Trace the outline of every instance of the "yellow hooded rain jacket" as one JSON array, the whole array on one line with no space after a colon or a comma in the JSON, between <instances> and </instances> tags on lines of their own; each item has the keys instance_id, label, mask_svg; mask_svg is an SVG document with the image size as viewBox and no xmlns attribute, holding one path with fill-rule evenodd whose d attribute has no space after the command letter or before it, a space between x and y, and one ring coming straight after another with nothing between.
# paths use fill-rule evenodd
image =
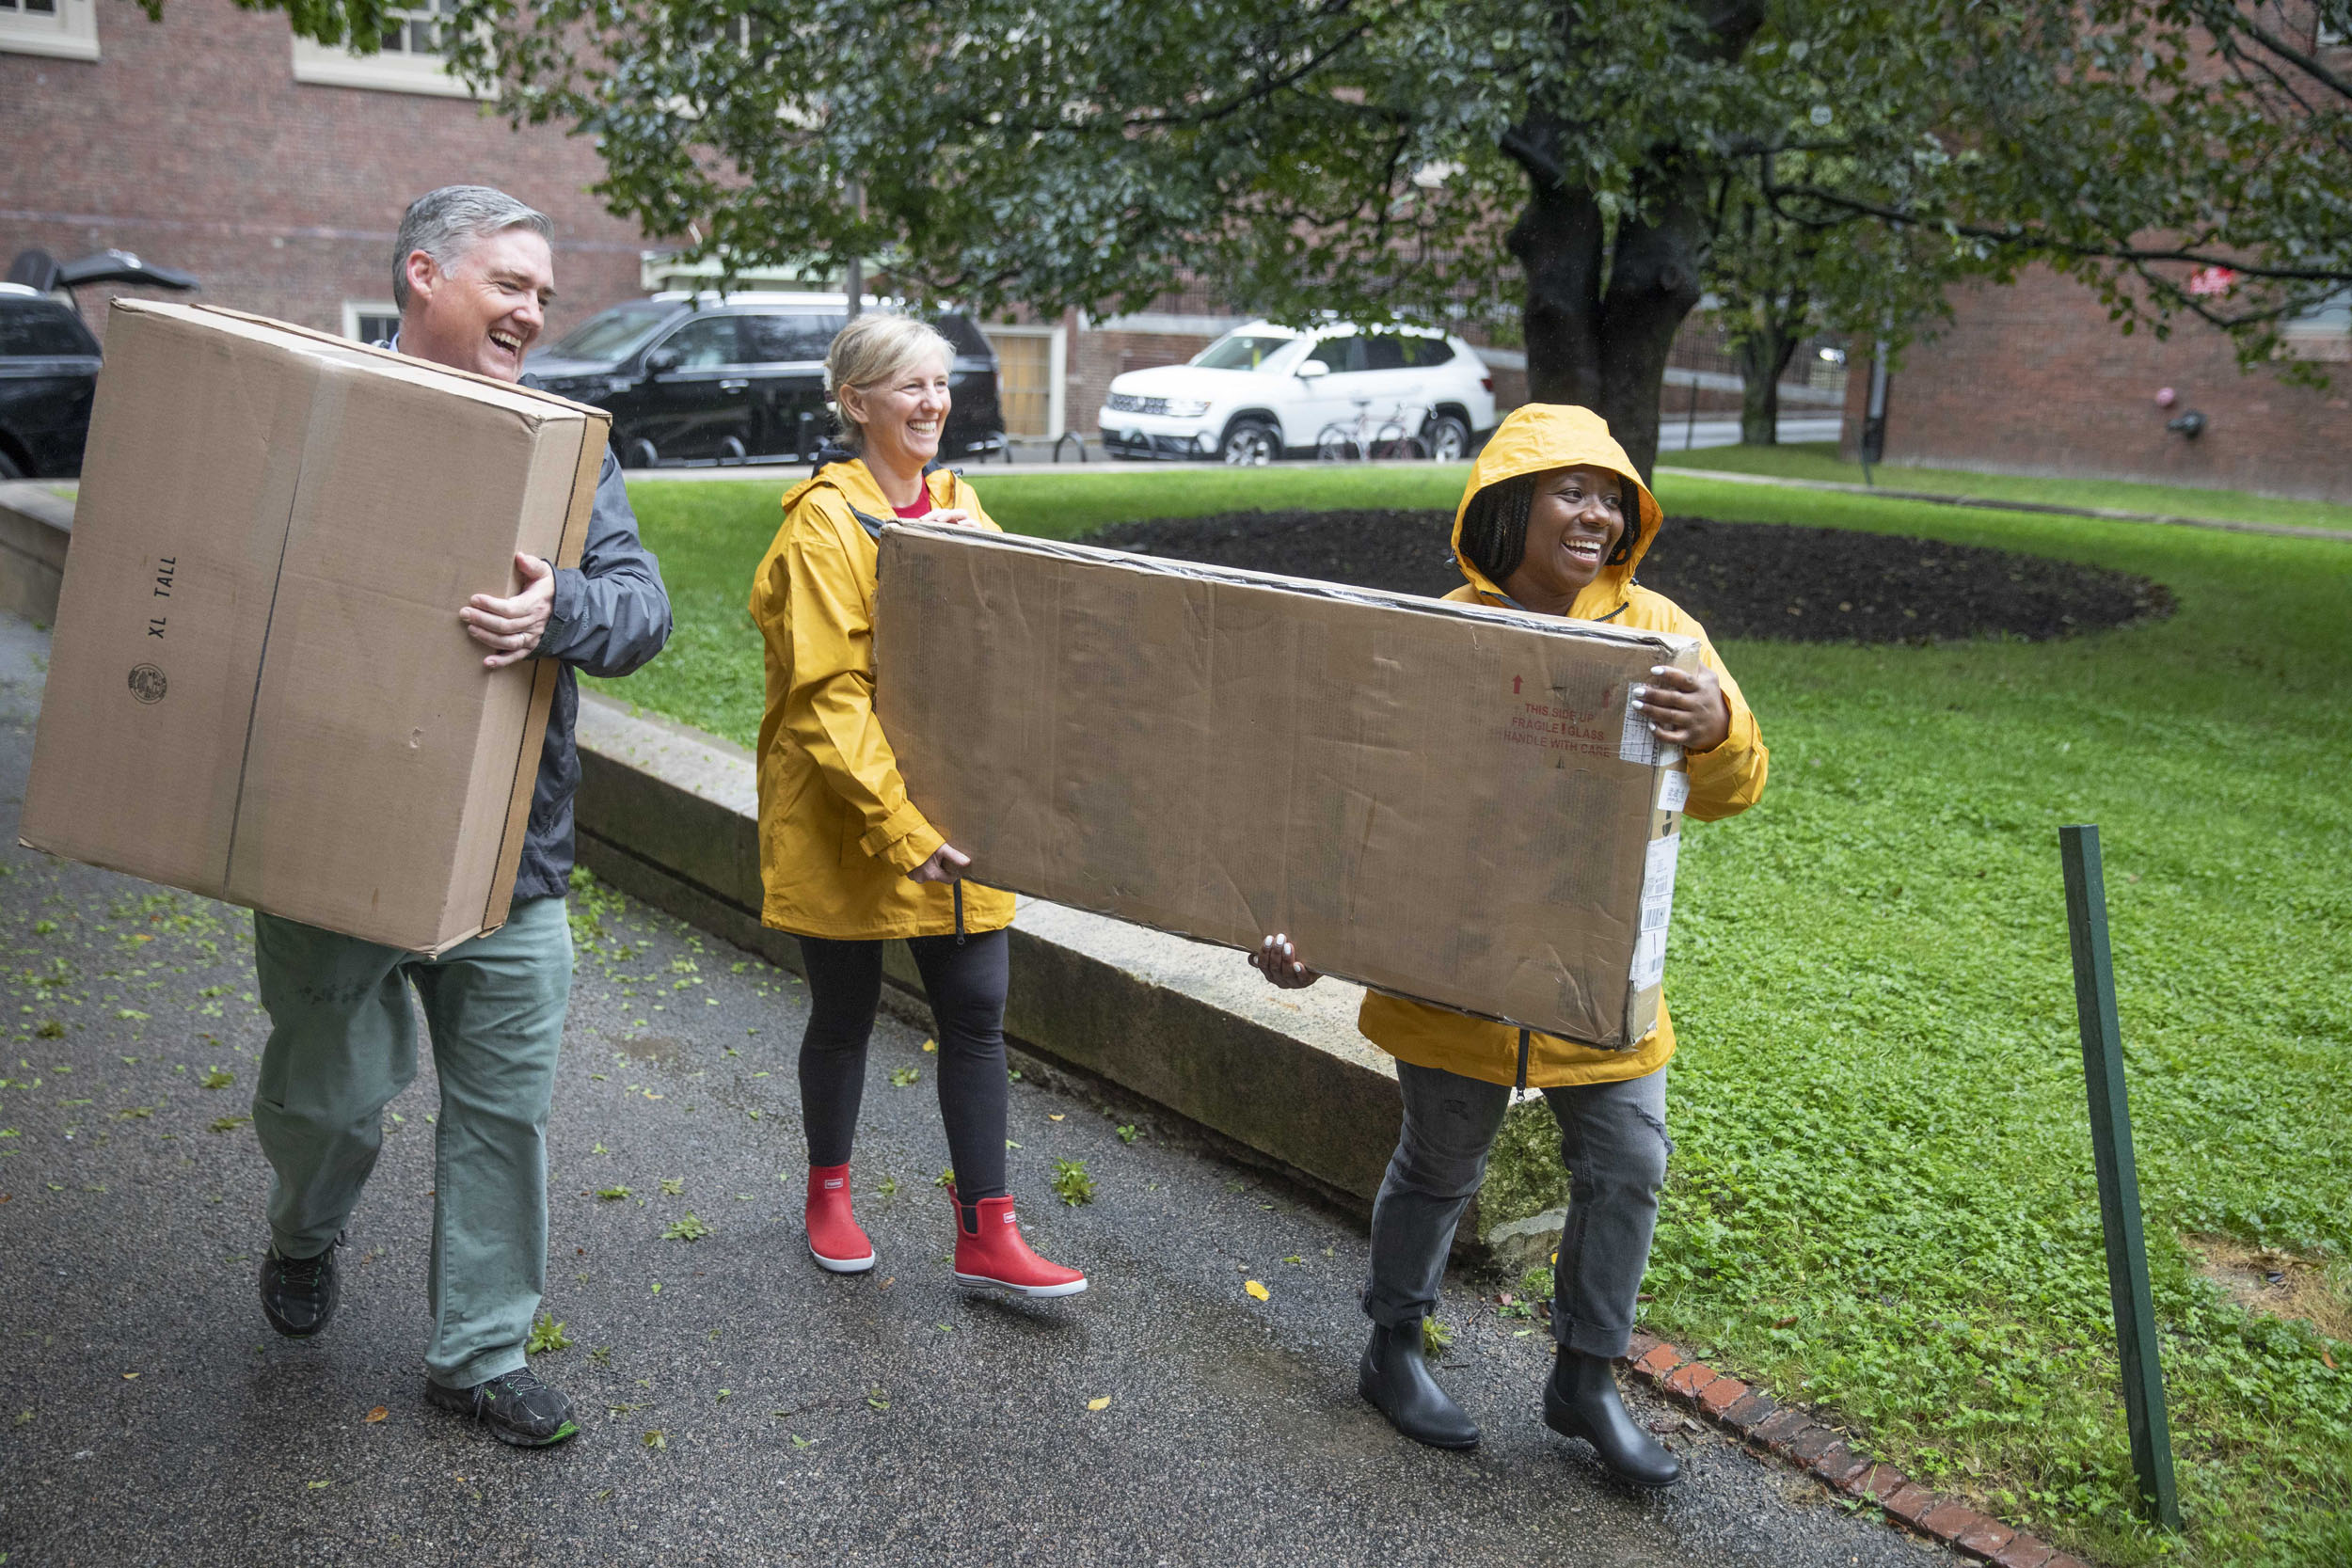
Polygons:
<instances>
[{"instance_id":1,"label":"yellow hooded rain jacket","mask_svg":"<svg viewBox=\"0 0 2352 1568\"><path fill-rule=\"evenodd\" d=\"M1717 673L1731 714L1726 740L1706 753L1687 756L1690 784L1686 816L1705 822L1732 816L1756 801L1765 785L1770 759L1751 710L1699 625L1667 598L1633 583L1634 571L1659 531L1663 514L1601 419L1583 407L1529 404L1509 414L1479 455L1455 516L1454 542L1458 561L1463 515L1479 489L1519 475L1575 466L1599 467L1632 481L1639 492L1641 531L1627 561L1604 567L1572 606L1573 618L1699 638L1706 664ZM1401 1060L1494 1083L1515 1084L1519 1062L1517 1028L1415 1001L1368 991L1359 1013L1359 1029L1366 1038ZM1643 1078L1663 1066L1675 1052L1674 1030L1661 994L1657 1027L1631 1051L1607 1050L1536 1034L1530 1040L1526 1083L1542 1088ZM1448 598L1502 606L1512 602L1467 560L1459 562L1468 583Z\"/></svg>"},{"instance_id":2,"label":"yellow hooded rain jacket","mask_svg":"<svg viewBox=\"0 0 2352 1568\"><path fill-rule=\"evenodd\" d=\"M894 512L862 461L832 463L783 497L784 523L754 577L749 608L766 645L766 705L756 756L764 925L802 935L860 941L956 932L955 895L949 885L915 883L907 877L935 852L944 839L909 800L893 750L874 712L873 618L879 545L858 514L886 523ZM1010 893L962 883L962 929L976 934L1010 926L1015 907ZM936 507L966 509L977 526L996 531L970 485L946 469L934 469L924 481Z\"/></svg>"}]
</instances>

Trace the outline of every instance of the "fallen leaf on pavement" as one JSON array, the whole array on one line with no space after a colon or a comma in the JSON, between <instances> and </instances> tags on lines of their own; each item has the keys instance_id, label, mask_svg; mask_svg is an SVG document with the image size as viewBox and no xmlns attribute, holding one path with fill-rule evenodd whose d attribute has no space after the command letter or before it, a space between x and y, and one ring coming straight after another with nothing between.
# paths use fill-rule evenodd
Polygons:
<instances>
[{"instance_id":1,"label":"fallen leaf on pavement","mask_svg":"<svg viewBox=\"0 0 2352 1568\"><path fill-rule=\"evenodd\" d=\"M388 1418L389 1411L387 1407L380 1405L371 1409L366 1415L363 1419L366 1424L379 1423Z\"/></svg>"},{"instance_id":2,"label":"fallen leaf on pavement","mask_svg":"<svg viewBox=\"0 0 2352 1568\"><path fill-rule=\"evenodd\" d=\"M1264 1285L1256 1279L1248 1279L1245 1285L1245 1290L1248 1294L1262 1302L1270 1300L1270 1292Z\"/></svg>"},{"instance_id":3,"label":"fallen leaf on pavement","mask_svg":"<svg viewBox=\"0 0 2352 1568\"><path fill-rule=\"evenodd\" d=\"M1108 1395L1088 1401L1088 1409L1098 1412L1107 1408L1111 1402L1111 1399Z\"/></svg>"}]
</instances>

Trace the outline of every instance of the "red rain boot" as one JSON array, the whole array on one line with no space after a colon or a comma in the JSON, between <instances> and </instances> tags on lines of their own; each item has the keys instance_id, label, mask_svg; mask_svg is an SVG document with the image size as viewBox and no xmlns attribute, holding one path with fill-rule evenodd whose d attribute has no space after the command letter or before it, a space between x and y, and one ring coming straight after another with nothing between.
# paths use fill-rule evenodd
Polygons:
<instances>
[{"instance_id":1,"label":"red rain boot","mask_svg":"<svg viewBox=\"0 0 2352 1568\"><path fill-rule=\"evenodd\" d=\"M822 1269L847 1275L870 1270L876 1261L871 1243L852 1216L848 1164L824 1167L810 1166L805 1211L808 1247L814 1259Z\"/></svg>"},{"instance_id":2,"label":"red rain boot","mask_svg":"<svg viewBox=\"0 0 2352 1568\"><path fill-rule=\"evenodd\" d=\"M1015 1219L1013 1201L1009 1196L980 1200L977 1205L977 1227L967 1231L963 1224L964 1208L952 1182L946 1188L958 1220L953 1266L958 1283L969 1289L993 1289L1033 1298L1061 1297L1083 1292L1089 1286L1084 1275L1040 1258L1028 1245Z\"/></svg>"}]
</instances>

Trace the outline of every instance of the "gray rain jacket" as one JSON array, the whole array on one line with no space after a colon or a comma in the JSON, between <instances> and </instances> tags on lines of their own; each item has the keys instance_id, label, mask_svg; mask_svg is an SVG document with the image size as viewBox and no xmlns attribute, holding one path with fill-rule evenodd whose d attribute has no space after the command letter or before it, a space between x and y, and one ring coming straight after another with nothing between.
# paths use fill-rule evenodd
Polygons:
<instances>
[{"instance_id":1,"label":"gray rain jacket","mask_svg":"<svg viewBox=\"0 0 2352 1568\"><path fill-rule=\"evenodd\" d=\"M552 701L513 897L516 901L564 895L574 861L573 802L580 774L575 736L579 700L575 668L602 678L623 677L648 662L663 649L671 630L671 609L657 560L642 544L617 460L608 447L603 458L580 567L556 569L552 612L534 657L560 661L558 685ZM400 352L397 334L374 347Z\"/></svg>"},{"instance_id":2,"label":"gray rain jacket","mask_svg":"<svg viewBox=\"0 0 2352 1568\"><path fill-rule=\"evenodd\" d=\"M560 661L558 683L548 719L514 897L521 900L564 895L574 860L574 797L580 775L575 734L579 703L576 670L604 678L626 676L662 651L672 628L671 608L656 558L642 544L617 460L609 449L604 455L580 565L556 570L554 604L535 657Z\"/></svg>"}]
</instances>

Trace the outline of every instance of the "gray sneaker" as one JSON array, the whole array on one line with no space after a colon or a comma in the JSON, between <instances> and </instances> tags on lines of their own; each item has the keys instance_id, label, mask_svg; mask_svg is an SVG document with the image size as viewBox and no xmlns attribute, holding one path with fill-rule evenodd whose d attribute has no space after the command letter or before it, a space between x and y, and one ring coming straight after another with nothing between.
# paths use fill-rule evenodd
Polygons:
<instances>
[{"instance_id":1,"label":"gray sneaker","mask_svg":"<svg viewBox=\"0 0 2352 1568\"><path fill-rule=\"evenodd\" d=\"M259 1296L266 1318L277 1333L292 1338L308 1338L322 1332L331 1321L339 1303L340 1288L335 1254L343 1242L341 1235L314 1258L299 1259L285 1257L272 1243L260 1267L258 1280Z\"/></svg>"},{"instance_id":2,"label":"gray sneaker","mask_svg":"<svg viewBox=\"0 0 2352 1568\"><path fill-rule=\"evenodd\" d=\"M580 1430L572 1416L570 1402L563 1392L544 1385L527 1367L485 1380L468 1388L453 1388L428 1379L426 1394L429 1403L478 1420L501 1441L516 1446L551 1446L574 1436Z\"/></svg>"}]
</instances>

